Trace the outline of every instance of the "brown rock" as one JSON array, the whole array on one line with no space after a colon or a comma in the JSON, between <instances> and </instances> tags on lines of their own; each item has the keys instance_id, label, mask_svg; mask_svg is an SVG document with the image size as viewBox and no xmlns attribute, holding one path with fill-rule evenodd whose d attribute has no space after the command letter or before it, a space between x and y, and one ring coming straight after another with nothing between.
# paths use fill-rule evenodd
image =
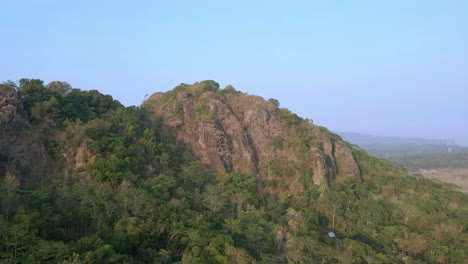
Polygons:
<instances>
[{"instance_id":1,"label":"brown rock","mask_svg":"<svg viewBox=\"0 0 468 264\"><path fill-rule=\"evenodd\" d=\"M313 177L312 179L314 184L321 186L325 191L329 190L330 186L329 185L329 166L327 166L326 158L325 157L323 152L316 148L314 148L310 150L310 159L311 165L313 169Z\"/></svg>"},{"instance_id":2,"label":"brown rock","mask_svg":"<svg viewBox=\"0 0 468 264\"><path fill-rule=\"evenodd\" d=\"M30 126L27 120L27 115L23 107L22 102L17 93L15 89L6 85L0 84L0 132L11 131L17 131L25 129L30 127Z\"/></svg>"},{"instance_id":3,"label":"brown rock","mask_svg":"<svg viewBox=\"0 0 468 264\"><path fill-rule=\"evenodd\" d=\"M64 82L57 81L53 81L51 82L45 86L45 87L58 93L63 95L69 92L71 88L71 87L68 83Z\"/></svg>"},{"instance_id":4,"label":"brown rock","mask_svg":"<svg viewBox=\"0 0 468 264\"><path fill-rule=\"evenodd\" d=\"M345 142L341 141L337 141L335 144L335 160L337 164L338 172L339 177L343 178L360 179L361 175L360 170L353 156L350 148Z\"/></svg>"},{"instance_id":5,"label":"brown rock","mask_svg":"<svg viewBox=\"0 0 468 264\"><path fill-rule=\"evenodd\" d=\"M257 96L252 96L237 92L224 93L211 83L201 82L192 86L183 84L174 90L164 94L160 93L153 94L145 103L162 122L164 131L174 133L177 143L193 153L194 157L216 170L225 172L236 171L257 175L260 185L266 191L287 195L300 193L306 188L300 180L305 171L309 171L310 181L321 186L327 191L330 187L330 178L334 176L336 170L335 157L333 153L333 146L329 138L316 126L308 122L300 120L291 125L290 117L294 118L290 112L285 109L279 109L276 103L267 101ZM351 165L345 172L355 177L359 171L350 151L346 151L342 145L338 144L338 154L344 157L344 166Z\"/></svg>"}]
</instances>

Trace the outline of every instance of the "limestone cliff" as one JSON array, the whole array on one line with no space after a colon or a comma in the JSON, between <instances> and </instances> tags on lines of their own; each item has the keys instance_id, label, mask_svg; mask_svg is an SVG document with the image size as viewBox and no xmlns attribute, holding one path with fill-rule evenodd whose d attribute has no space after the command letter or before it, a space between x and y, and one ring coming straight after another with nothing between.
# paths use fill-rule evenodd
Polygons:
<instances>
[{"instance_id":1,"label":"limestone cliff","mask_svg":"<svg viewBox=\"0 0 468 264\"><path fill-rule=\"evenodd\" d=\"M151 110L157 118L161 119L164 130L174 135L178 144L192 152L197 159L219 171L237 171L257 175L261 186L264 190L287 195L300 193L311 183L321 186L323 190L329 190L331 181L337 177L359 180L361 176L358 166L348 145L337 136L301 118L287 110L279 108L276 99L267 101L260 97L243 94L230 86L220 90L218 84L212 81L205 81L191 85L183 84L166 93L155 93L143 105Z\"/></svg>"}]
</instances>

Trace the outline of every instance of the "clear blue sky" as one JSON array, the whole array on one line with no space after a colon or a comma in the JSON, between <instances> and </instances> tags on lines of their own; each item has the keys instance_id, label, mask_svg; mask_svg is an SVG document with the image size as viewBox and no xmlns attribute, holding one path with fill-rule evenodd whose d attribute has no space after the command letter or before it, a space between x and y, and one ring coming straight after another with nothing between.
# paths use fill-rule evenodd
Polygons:
<instances>
[{"instance_id":1,"label":"clear blue sky","mask_svg":"<svg viewBox=\"0 0 468 264\"><path fill-rule=\"evenodd\" d=\"M231 84L240 91L280 100L282 106L335 131L350 131L382 135L405 136L446 139L450 137L459 143L468 144L468 1L437 0L347 1L246 1L123 1L3 0L1 4L0 27L0 81L28 78L39 78L45 81L64 80L81 89L97 89L104 93L112 95L126 105L139 105L147 94L171 89L180 83L188 83L208 79L216 80L223 86Z\"/></svg>"}]
</instances>

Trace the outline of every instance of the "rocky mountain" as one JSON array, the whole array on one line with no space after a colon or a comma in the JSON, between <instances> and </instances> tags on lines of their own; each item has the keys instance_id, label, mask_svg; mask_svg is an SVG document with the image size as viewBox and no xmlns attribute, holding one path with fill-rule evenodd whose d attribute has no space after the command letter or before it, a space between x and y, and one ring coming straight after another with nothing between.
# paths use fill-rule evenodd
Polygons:
<instances>
[{"instance_id":1,"label":"rocky mountain","mask_svg":"<svg viewBox=\"0 0 468 264\"><path fill-rule=\"evenodd\" d=\"M4 133L8 131L13 131L22 130L26 128L31 127L27 120L26 112L24 109L22 100L20 99L16 90L14 87L8 85L8 83L0 84L0 131Z\"/></svg>"},{"instance_id":2,"label":"rocky mountain","mask_svg":"<svg viewBox=\"0 0 468 264\"><path fill-rule=\"evenodd\" d=\"M173 133L177 142L199 160L218 171L229 172L235 171L257 175L261 183L268 191L294 195L302 192L306 186L300 182L312 182L325 190L329 189L332 179L341 182L347 179L358 182L362 176L350 146L340 138L330 133L325 129L299 117L288 110L279 108L276 99L267 101L260 97L244 94L230 87L221 90L216 82L204 81L192 85L182 84L170 92L153 94L143 105L151 109L155 116L161 119L164 129Z\"/></svg>"},{"instance_id":3,"label":"rocky mountain","mask_svg":"<svg viewBox=\"0 0 468 264\"><path fill-rule=\"evenodd\" d=\"M368 155L364 150L349 144L337 135L280 107L276 99L267 100L240 92L229 86L221 89L215 81L203 81L192 85L182 84L168 92L152 94L140 107L124 107L109 95L72 88L65 82L53 82L47 85L36 79L21 79L18 84L7 82L0 85L0 263L289 263L466 263L468 259L466 226L468 197L450 185L430 180L418 175L411 176L380 159Z\"/></svg>"}]
</instances>

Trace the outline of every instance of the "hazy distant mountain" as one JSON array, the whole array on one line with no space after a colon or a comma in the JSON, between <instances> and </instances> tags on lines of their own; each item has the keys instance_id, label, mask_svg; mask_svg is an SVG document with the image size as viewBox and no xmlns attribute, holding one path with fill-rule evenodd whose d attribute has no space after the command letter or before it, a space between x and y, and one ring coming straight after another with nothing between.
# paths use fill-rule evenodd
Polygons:
<instances>
[{"instance_id":1,"label":"hazy distant mountain","mask_svg":"<svg viewBox=\"0 0 468 264\"><path fill-rule=\"evenodd\" d=\"M393 137L376 136L351 132L338 132L346 141L359 146L364 149L370 154L381 157L421 154L454 153L464 153L468 152L468 148L457 145L444 140L415 138Z\"/></svg>"},{"instance_id":2,"label":"hazy distant mountain","mask_svg":"<svg viewBox=\"0 0 468 264\"><path fill-rule=\"evenodd\" d=\"M417 138L393 137L377 136L351 132L338 132L344 139L354 144L359 145L372 145L374 144L389 145L446 145L448 141L444 140L427 139Z\"/></svg>"}]
</instances>

